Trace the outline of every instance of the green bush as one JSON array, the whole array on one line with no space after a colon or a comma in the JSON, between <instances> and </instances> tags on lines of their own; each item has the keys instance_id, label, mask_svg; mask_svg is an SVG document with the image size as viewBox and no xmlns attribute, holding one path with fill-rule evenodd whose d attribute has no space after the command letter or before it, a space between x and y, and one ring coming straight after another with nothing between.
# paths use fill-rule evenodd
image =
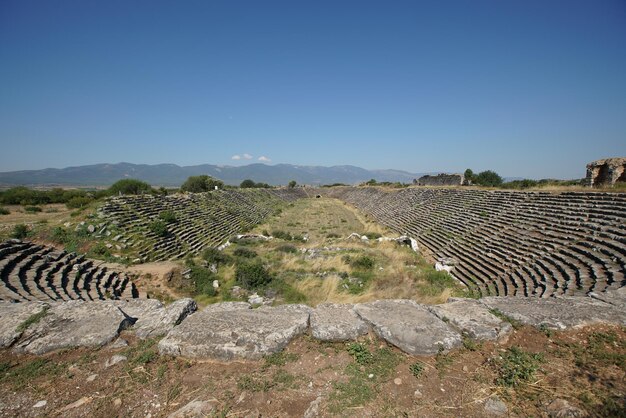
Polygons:
<instances>
[{"instance_id":1,"label":"green bush","mask_svg":"<svg viewBox=\"0 0 626 418\"><path fill-rule=\"evenodd\" d=\"M230 257L222 252L214 248L207 248L201 253L201 258L210 264L215 264L219 265L222 264L226 264L230 262Z\"/></svg>"},{"instance_id":2,"label":"green bush","mask_svg":"<svg viewBox=\"0 0 626 418\"><path fill-rule=\"evenodd\" d=\"M10 211L8 209L1 207L0 208L0 215L6 215L10 214Z\"/></svg>"},{"instance_id":3,"label":"green bush","mask_svg":"<svg viewBox=\"0 0 626 418\"><path fill-rule=\"evenodd\" d=\"M68 200L65 204L68 209L76 209L84 207L90 204L93 200L92 198L88 197L82 197L78 196L72 198Z\"/></svg>"},{"instance_id":4,"label":"green bush","mask_svg":"<svg viewBox=\"0 0 626 418\"><path fill-rule=\"evenodd\" d=\"M111 253L104 243L100 242L97 242L89 251L89 255L94 257L101 258L106 258L111 256Z\"/></svg>"},{"instance_id":5,"label":"green bush","mask_svg":"<svg viewBox=\"0 0 626 418\"><path fill-rule=\"evenodd\" d=\"M253 258L257 257L257 253L254 251L244 247L239 247L234 250L233 253L234 256L244 258Z\"/></svg>"},{"instance_id":6,"label":"green bush","mask_svg":"<svg viewBox=\"0 0 626 418\"><path fill-rule=\"evenodd\" d=\"M513 346L506 351L496 363L498 368L499 377L495 380L498 385L509 386L516 386L533 378L534 374L539 368L540 363L543 362L543 356L540 354L534 354L526 352L518 347Z\"/></svg>"},{"instance_id":7,"label":"green bush","mask_svg":"<svg viewBox=\"0 0 626 418\"><path fill-rule=\"evenodd\" d=\"M415 378L419 378L423 372L424 368L424 364L418 361L410 365L409 369L411 373Z\"/></svg>"},{"instance_id":8,"label":"green bush","mask_svg":"<svg viewBox=\"0 0 626 418\"><path fill-rule=\"evenodd\" d=\"M286 244L285 244L276 248L277 251L287 253L297 253L298 251L296 247L292 245Z\"/></svg>"},{"instance_id":9,"label":"green bush","mask_svg":"<svg viewBox=\"0 0 626 418\"><path fill-rule=\"evenodd\" d=\"M30 232L28 226L24 224L16 224L13 229L11 236L12 238L21 239L25 238L29 233Z\"/></svg>"},{"instance_id":10,"label":"green bush","mask_svg":"<svg viewBox=\"0 0 626 418\"><path fill-rule=\"evenodd\" d=\"M473 176L473 182L478 185L492 187L497 187L503 184L503 180L496 172L489 170L481 172L477 175Z\"/></svg>"},{"instance_id":11,"label":"green bush","mask_svg":"<svg viewBox=\"0 0 626 418\"><path fill-rule=\"evenodd\" d=\"M522 180L517 180L508 182L503 184L502 187L508 189L525 189L539 186L539 182L535 180L525 179Z\"/></svg>"},{"instance_id":12,"label":"green bush","mask_svg":"<svg viewBox=\"0 0 626 418\"><path fill-rule=\"evenodd\" d=\"M293 236L289 233L285 231L281 230L275 230L277 231L272 231L272 236L275 238L282 239L288 241L289 241L293 240Z\"/></svg>"},{"instance_id":13,"label":"green bush","mask_svg":"<svg viewBox=\"0 0 626 418\"><path fill-rule=\"evenodd\" d=\"M191 268L190 277L194 283L195 289L195 293L199 295L215 296L217 292L215 288L213 288L213 282L217 277L207 269L199 266L192 266Z\"/></svg>"},{"instance_id":14,"label":"green bush","mask_svg":"<svg viewBox=\"0 0 626 418\"><path fill-rule=\"evenodd\" d=\"M353 268L361 270L370 270L374 267L375 263L375 262L371 257L364 255L362 255L358 257L353 259L350 259L350 264Z\"/></svg>"},{"instance_id":15,"label":"green bush","mask_svg":"<svg viewBox=\"0 0 626 418\"><path fill-rule=\"evenodd\" d=\"M191 176L185 181L181 187L181 191L196 193L206 192L212 190L217 186L218 189L223 189L225 184L221 181L207 175L200 175L198 176Z\"/></svg>"},{"instance_id":16,"label":"green bush","mask_svg":"<svg viewBox=\"0 0 626 418\"><path fill-rule=\"evenodd\" d=\"M40 207L36 206L26 206L24 209L25 212L28 213L37 213L42 211L42 209Z\"/></svg>"},{"instance_id":17,"label":"green bush","mask_svg":"<svg viewBox=\"0 0 626 418\"><path fill-rule=\"evenodd\" d=\"M148 226L149 230L158 236L162 237L167 235L168 231L167 229L167 225L162 221L159 220L151 222Z\"/></svg>"},{"instance_id":18,"label":"green bush","mask_svg":"<svg viewBox=\"0 0 626 418\"><path fill-rule=\"evenodd\" d=\"M380 233L372 232L368 232L370 233L366 233L365 235L368 239L373 240L383 237L382 236Z\"/></svg>"},{"instance_id":19,"label":"green bush","mask_svg":"<svg viewBox=\"0 0 626 418\"><path fill-rule=\"evenodd\" d=\"M108 194L112 195L116 195L120 194L125 195L135 195L153 192L152 187L147 183L139 180L133 179L122 179L113 184L108 190Z\"/></svg>"},{"instance_id":20,"label":"green bush","mask_svg":"<svg viewBox=\"0 0 626 418\"><path fill-rule=\"evenodd\" d=\"M166 223L173 223L177 221L177 219L176 215L173 211L169 210L164 211L160 212L159 217L162 220Z\"/></svg>"},{"instance_id":21,"label":"green bush","mask_svg":"<svg viewBox=\"0 0 626 418\"><path fill-rule=\"evenodd\" d=\"M242 263L237 265L235 274L236 282L241 286L247 289L256 289L268 285L274 279L260 262L248 262L246 263Z\"/></svg>"},{"instance_id":22,"label":"green bush","mask_svg":"<svg viewBox=\"0 0 626 418\"><path fill-rule=\"evenodd\" d=\"M298 183L294 180L292 180L288 183L288 187L291 188L295 188L297 184Z\"/></svg>"}]
</instances>

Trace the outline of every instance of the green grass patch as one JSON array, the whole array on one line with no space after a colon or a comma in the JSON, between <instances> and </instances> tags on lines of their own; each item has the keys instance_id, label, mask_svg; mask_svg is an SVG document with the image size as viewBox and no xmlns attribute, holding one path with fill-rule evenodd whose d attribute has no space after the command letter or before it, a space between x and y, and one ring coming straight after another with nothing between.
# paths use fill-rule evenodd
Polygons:
<instances>
[{"instance_id":1,"label":"green grass patch","mask_svg":"<svg viewBox=\"0 0 626 418\"><path fill-rule=\"evenodd\" d=\"M516 330L517 330L523 327L523 324L519 321L512 318L506 315L499 310L497 309L489 309L489 312L495 316L506 322L510 323L512 327Z\"/></svg>"},{"instance_id":2,"label":"green grass patch","mask_svg":"<svg viewBox=\"0 0 626 418\"><path fill-rule=\"evenodd\" d=\"M498 376L496 380L496 384L503 386L513 387L518 385L523 382L527 382L531 380L543 361L543 356L540 354L529 353L516 346L509 348L501 357L496 360L496 364L498 369Z\"/></svg>"},{"instance_id":3,"label":"green grass patch","mask_svg":"<svg viewBox=\"0 0 626 418\"><path fill-rule=\"evenodd\" d=\"M33 314L23 322L16 328L16 331L21 334L23 332L29 327L37 323L48 314L49 306L45 306L40 312Z\"/></svg>"}]
</instances>

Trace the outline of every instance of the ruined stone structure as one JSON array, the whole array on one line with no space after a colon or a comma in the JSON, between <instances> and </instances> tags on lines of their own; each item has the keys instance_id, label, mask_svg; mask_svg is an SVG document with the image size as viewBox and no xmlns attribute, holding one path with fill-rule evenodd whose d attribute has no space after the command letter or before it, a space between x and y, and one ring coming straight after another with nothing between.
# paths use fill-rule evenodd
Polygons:
<instances>
[{"instance_id":1,"label":"ruined stone structure","mask_svg":"<svg viewBox=\"0 0 626 418\"><path fill-rule=\"evenodd\" d=\"M623 222L626 217L626 193L572 192L551 193L455 188L409 188L392 191L374 187L334 187L324 192L330 196L346 201L397 233L414 238L422 249L429 251L435 259L453 259L455 263L445 263L452 276L480 295L549 297L579 295L619 288L626 285L626 229Z\"/></svg>"},{"instance_id":2,"label":"ruined stone structure","mask_svg":"<svg viewBox=\"0 0 626 418\"><path fill-rule=\"evenodd\" d=\"M456 186L463 185L465 180L463 174L451 174L441 173L437 175L426 175L414 180L414 184L421 186Z\"/></svg>"},{"instance_id":3,"label":"ruined stone structure","mask_svg":"<svg viewBox=\"0 0 626 418\"><path fill-rule=\"evenodd\" d=\"M608 158L591 162L585 167L587 168L586 181L587 185L591 187L604 186L614 186L616 182L626 182L626 158Z\"/></svg>"}]
</instances>

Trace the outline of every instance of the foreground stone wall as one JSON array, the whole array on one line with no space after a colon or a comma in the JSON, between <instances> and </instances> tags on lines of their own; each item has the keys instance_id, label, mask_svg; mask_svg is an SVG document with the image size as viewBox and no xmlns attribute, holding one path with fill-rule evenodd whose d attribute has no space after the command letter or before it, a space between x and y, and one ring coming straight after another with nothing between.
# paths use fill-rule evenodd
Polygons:
<instances>
[{"instance_id":1,"label":"foreground stone wall","mask_svg":"<svg viewBox=\"0 0 626 418\"><path fill-rule=\"evenodd\" d=\"M626 182L626 158L610 158L593 161L586 166L587 169L586 180L587 185L591 187L606 186L614 186L617 181Z\"/></svg>"},{"instance_id":2,"label":"foreground stone wall","mask_svg":"<svg viewBox=\"0 0 626 418\"><path fill-rule=\"evenodd\" d=\"M464 176L461 174L450 174L443 173L436 175L425 175L413 181L414 185L425 186L459 186L464 184Z\"/></svg>"},{"instance_id":3,"label":"foreground stone wall","mask_svg":"<svg viewBox=\"0 0 626 418\"><path fill-rule=\"evenodd\" d=\"M43 354L60 349L80 347L100 347L114 342L122 330L130 328L141 339L166 335L158 344L160 354L193 358L226 361L245 359L255 360L284 349L294 337L307 333L321 341L350 341L371 333L410 355L430 355L460 347L464 337L480 340L500 340L512 331L510 323L502 319L506 316L528 325L560 330L594 324L626 325L626 288L615 291L583 297L567 297L546 299L493 297L479 299L452 299L441 305L422 305L410 300L385 300L356 304L322 304L314 308L303 305L288 305L255 308L244 302L230 302L214 304L196 312L196 303L190 299L181 299L165 307L159 301L140 299L131 301L99 302L74 301L48 304L35 302L17 303L0 302L0 348L8 348L17 353Z\"/></svg>"}]
</instances>

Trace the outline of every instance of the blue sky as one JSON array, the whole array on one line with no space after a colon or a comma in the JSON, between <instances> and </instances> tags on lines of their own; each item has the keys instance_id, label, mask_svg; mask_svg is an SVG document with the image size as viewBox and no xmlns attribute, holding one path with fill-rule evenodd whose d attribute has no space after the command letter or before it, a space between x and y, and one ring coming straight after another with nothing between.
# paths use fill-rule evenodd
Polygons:
<instances>
[{"instance_id":1,"label":"blue sky","mask_svg":"<svg viewBox=\"0 0 626 418\"><path fill-rule=\"evenodd\" d=\"M593 159L626 155L626 4L623 0L427 1L111 1L60 1L0 0L0 171L114 162L239 165L258 161L263 155L270 164L330 165L349 164L370 168L392 168L418 172L493 169L505 176L569 178L584 177L584 165Z\"/></svg>"}]
</instances>

